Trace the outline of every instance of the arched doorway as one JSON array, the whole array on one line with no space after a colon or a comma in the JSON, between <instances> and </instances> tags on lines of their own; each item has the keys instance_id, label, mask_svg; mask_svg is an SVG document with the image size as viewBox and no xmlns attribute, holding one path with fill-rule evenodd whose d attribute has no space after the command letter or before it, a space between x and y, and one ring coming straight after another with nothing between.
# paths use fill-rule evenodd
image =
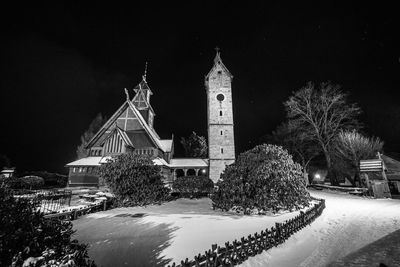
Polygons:
<instances>
[{"instance_id":1,"label":"arched doorway","mask_svg":"<svg viewBox=\"0 0 400 267\"><path fill-rule=\"evenodd\" d=\"M188 169L187 172L187 176L196 176L196 171L193 169Z\"/></svg>"},{"instance_id":2,"label":"arched doorway","mask_svg":"<svg viewBox=\"0 0 400 267\"><path fill-rule=\"evenodd\" d=\"M176 169L175 172L177 178L180 177L185 176L184 170L182 169Z\"/></svg>"}]
</instances>

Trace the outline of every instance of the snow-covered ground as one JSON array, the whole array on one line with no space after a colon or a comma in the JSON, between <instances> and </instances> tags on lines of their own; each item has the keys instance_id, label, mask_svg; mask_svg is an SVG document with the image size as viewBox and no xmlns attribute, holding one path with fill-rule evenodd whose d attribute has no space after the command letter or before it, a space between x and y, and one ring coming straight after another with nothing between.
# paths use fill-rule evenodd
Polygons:
<instances>
[{"instance_id":1,"label":"snow-covered ground","mask_svg":"<svg viewBox=\"0 0 400 267\"><path fill-rule=\"evenodd\" d=\"M324 266L357 250L400 228L400 200L388 199L378 199L362 198L345 194L345 193L314 191L310 193L315 197L326 199L326 207L321 216L309 226L295 234L279 247L270 250L249 259L242 266Z\"/></svg>"},{"instance_id":2,"label":"snow-covered ground","mask_svg":"<svg viewBox=\"0 0 400 267\"><path fill-rule=\"evenodd\" d=\"M193 259L195 255L210 249L212 244L217 244L223 246L225 242L234 240L274 226L276 222L282 222L297 215L299 212L286 213L278 216L241 216L219 211L212 211L211 200L207 198L197 200L181 199L160 205L130 208L120 208L88 215L73 222L76 230L76 238L81 241L90 244L89 255L100 265L105 267L110 266L163 266L167 264L177 263L186 258Z\"/></svg>"},{"instance_id":3,"label":"snow-covered ground","mask_svg":"<svg viewBox=\"0 0 400 267\"><path fill-rule=\"evenodd\" d=\"M76 230L75 238L90 245L89 254L100 266L164 266L173 262L178 262L187 257L191 259L196 255L210 249L211 244L215 243L222 245L226 242L269 228L277 222L282 222L296 215L297 212L284 214L277 216L240 216L211 210L211 200L207 199L196 200L181 199L158 206L127 208L121 208L87 215L73 222ZM246 261L242 266L325 266L329 263L354 251L400 228L400 201L388 199L378 200L353 196L347 194L334 192L310 191L313 196L326 199L326 208L320 217L310 225L294 235L283 244Z\"/></svg>"}]
</instances>

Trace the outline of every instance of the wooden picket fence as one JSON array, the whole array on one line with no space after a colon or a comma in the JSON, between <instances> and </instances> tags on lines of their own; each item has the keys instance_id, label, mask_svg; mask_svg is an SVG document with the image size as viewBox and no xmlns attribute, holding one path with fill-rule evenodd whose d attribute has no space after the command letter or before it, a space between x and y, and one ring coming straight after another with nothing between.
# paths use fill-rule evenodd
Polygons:
<instances>
[{"instance_id":1,"label":"wooden picket fence","mask_svg":"<svg viewBox=\"0 0 400 267\"><path fill-rule=\"evenodd\" d=\"M224 247L217 246L216 244L212 245L210 250L206 251L203 255L199 254L194 257L194 261L187 258L179 264L168 265L168 267L190 267L194 266L198 267L233 266L242 263L249 258L278 245L281 244L296 232L310 224L320 215L325 207L325 199L313 199L319 202L305 212L300 211L300 214L293 218L282 223L276 223L275 227L268 228L264 231L250 235L246 238L242 237L240 241L236 240L231 243L230 242L226 242Z\"/></svg>"},{"instance_id":2,"label":"wooden picket fence","mask_svg":"<svg viewBox=\"0 0 400 267\"><path fill-rule=\"evenodd\" d=\"M30 201L37 209L45 214L53 213L62 208L66 206L70 206L71 199L72 195L72 190L36 190L21 189L17 190L11 190L12 193L15 199L22 199Z\"/></svg>"},{"instance_id":3,"label":"wooden picket fence","mask_svg":"<svg viewBox=\"0 0 400 267\"><path fill-rule=\"evenodd\" d=\"M112 200L105 200L95 205L91 205L91 206L81 209L68 211L69 212L57 213L50 214L43 216L47 219L54 220L75 220L84 215L91 213L102 211L104 211L108 209L112 206Z\"/></svg>"}]
</instances>

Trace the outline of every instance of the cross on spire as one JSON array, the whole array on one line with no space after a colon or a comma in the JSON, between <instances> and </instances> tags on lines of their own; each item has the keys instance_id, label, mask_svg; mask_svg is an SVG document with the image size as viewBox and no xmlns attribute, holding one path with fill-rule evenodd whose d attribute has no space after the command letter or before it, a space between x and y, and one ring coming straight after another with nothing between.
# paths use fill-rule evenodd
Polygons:
<instances>
[{"instance_id":1,"label":"cross on spire","mask_svg":"<svg viewBox=\"0 0 400 267\"><path fill-rule=\"evenodd\" d=\"M220 49L217 45L214 49L215 49L218 54L220 50Z\"/></svg>"}]
</instances>

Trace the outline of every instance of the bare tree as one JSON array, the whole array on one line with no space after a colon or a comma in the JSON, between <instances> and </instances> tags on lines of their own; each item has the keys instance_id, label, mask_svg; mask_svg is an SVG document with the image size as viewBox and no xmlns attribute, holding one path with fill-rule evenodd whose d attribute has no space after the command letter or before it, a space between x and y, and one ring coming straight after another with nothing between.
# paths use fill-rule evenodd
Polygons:
<instances>
[{"instance_id":1,"label":"bare tree","mask_svg":"<svg viewBox=\"0 0 400 267\"><path fill-rule=\"evenodd\" d=\"M262 141L265 142L283 146L293 156L294 160L300 164L303 168L303 172L307 172L307 168L312 159L320 154L320 150L315 141L308 138L308 136L298 130L296 126L292 124L287 122L283 122L273 131L271 135L268 135L262 138Z\"/></svg>"},{"instance_id":2,"label":"bare tree","mask_svg":"<svg viewBox=\"0 0 400 267\"><path fill-rule=\"evenodd\" d=\"M335 157L337 161L344 161L344 165L339 162L339 166L348 166L348 172L354 172L354 178L350 177L350 181L354 186L358 182L360 182L360 175L358 165L360 160L375 158L378 152L382 152L384 142L377 137L369 137L365 136L354 130L352 131L340 131L336 140L335 145L333 151L335 153Z\"/></svg>"},{"instance_id":3,"label":"bare tree","mask_svg":"<svg viewBox=\"0 0 400 267\"><path fill-rule=\"evenodd\" d=\"M350 130L360 128L360 124L356 117L361 113L361 109L355 104L349 104L347 101L347 94L342 92L339 85L328 82L321 83L316 86L310 81L306 86L297 91L284 103L287 112L288 122L296 128L319 146L325 158L328 171L328 176L332 184L337 185L338 182L332 170L332 161L331 152L334 141L341 130Z\"/></svg>"}]
</instances>

